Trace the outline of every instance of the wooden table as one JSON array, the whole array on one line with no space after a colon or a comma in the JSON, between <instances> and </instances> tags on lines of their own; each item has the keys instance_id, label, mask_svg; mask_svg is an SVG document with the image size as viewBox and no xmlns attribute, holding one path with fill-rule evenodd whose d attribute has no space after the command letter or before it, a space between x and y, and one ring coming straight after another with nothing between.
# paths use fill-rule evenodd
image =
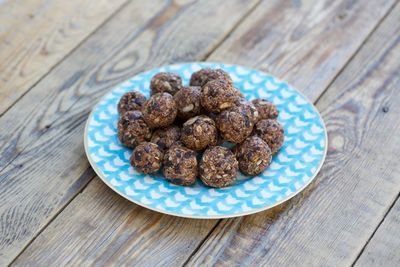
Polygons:
<instances>
[{"instance_id":1,"label":"wooden table","mask_svg":"<svg viewBox=\"0 0 400 267\"><path fill-rule=\"evenodd\" d=\"M98 265L165 266L196 265L242 266L400 266L400 4L395 0L284 1L280 0L177 1L83 0L79 1L47 0L1 0L0 8L0 265L73 266ZM97 177L89 165L83 150L83 128L91 108L110 88L141 71L165 64L201 60L240 64L270 72L294 85L316 104L326 123L329 136L328 157L316 180L304 192L277 208L246 217L218 220L198 220L178 218L153 212L129 202L112 191Z\"/></svg>"}]
</instances>

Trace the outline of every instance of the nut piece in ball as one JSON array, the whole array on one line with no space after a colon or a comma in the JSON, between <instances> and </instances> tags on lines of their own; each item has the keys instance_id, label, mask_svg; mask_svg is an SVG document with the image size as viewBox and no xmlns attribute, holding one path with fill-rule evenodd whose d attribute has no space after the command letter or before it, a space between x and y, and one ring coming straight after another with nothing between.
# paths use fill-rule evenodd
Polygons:
<instances>
[{"instance_id":1,"label":"nut piece in ball","mask_svg":"<svg viewBox=\"0 0 400 267\"><path fill-rule=\"evenodd\" d=\"M205 149L208 145L215 145L217 141L217 131L216 126L214 121L208 117L204 115L200 115L192 118L185 122L183 125L181 133L181 140L185 146L191 149L198 151Z\"/></svg>"},{"instance_id":2,"label":"nut piece in ball","mask_svg":"<svg viewBox=\"0 0 400 267\"><path fill-rule=\"evenodd\" d=\"M197 174L197 161L195 152L183 146L176 145L171 147L164 156L164 166L163 171L165 178L174 184L181 185L190 185L195 183Z\"/></svg>"},{"instance_id":3,"label":"nut piece in ball","mask_svg":"<svg viewBox=\"0 0 400 267\"><path fill-rule=\"evenodd\" d=\"M258 122L255 126L255 134L256 134L267 143L271 150L272 154L274 154L280 149L283 144L284 140L284 130L281 124L275 120L269 119L263 119Z\"/></svg>"},{"instance_id":4,"label":"nut piece in ball","mask_svg":"<svg viewBox=\"0 0 400 267\"><path fill-rule=\"evenodd\" d=\"M201 88L197 86L190 86L188 87L184 87L180 90L174 95L174 99L177 105L178 111L178 118L184 119L188 119L192 117L196 116L200 114L202 108L200 104Z\"/></svg>"},{"instance_id":5,"label":"nut piece in ball","mask_svg":"<svg viewBox=\"0 0 400 267\"><path fill-rule=\"evenodd\" d=\"M146 141L150 140L151 136L151 131L150 129L144 120L142 113L139 111L126 111L121 117L118 122L118 138L122 144L128 147L135 148L139 144Z\"/></svg>"},{"instance_id":6,"label":"nut piece in ball","mask_svg":"<svg viewBox=\"0 0 400 267\"><path fill-rule=\"evenodd\" d=\"M170 148L172 144L173 144L180 139L181 131L179 127L175 125L172 125L167 127L158 129L157 130L153 132L153 134L151 138L151 142L157 144L161 150L164 150Z\"/></svg>"},{"instance_id":7,"label":"nut piece in ball","mask_svg":"<svg viewBox=\"0 0 400 267\"><path fill-rule=\"evenodd\" d=\"M246 102L241 102L240 104L229 109L225 110L218 115L216 119L216 124L218 128L223 139L229 141L233 143L240 143L244 141L252 132L254 124L255 118L257 117L257 113L254 107L250 103Z\"/></svg>"},{"instance_id":8,"label":"nut piece in ball","mask_svg":"<svg viewBox=\"0 0 400 267\"><path fill-rule=\"evenodd\" d=\"M257 108L259 115L259 120L264 119L275 119L278 117L279 113L279 112L275 105L271 102L264 99L256 99L252 100L253 105Z\"/></svg>"},{"instance_id":9,"label":"nut piece in ball","mask_svg":"<svg viewBox=\"0 0 400 267\"><path fill-rule=\"evenodd\" d=\"M141 93L137 91L126 92L121 98L118 104L118 111L120 115L123 115L125 112L130 111L138 110L140 111L143 105L146 100L145 96Z\"/></svg>"},{"instance_id":10,"label":"nut piece in ball","mask_svg":"<svg viewBox=\"0 0 400 267\"><path fill-rule=\"evenodd\" d=\"M208 185L207 186L219 188L231 185L234 183L237 175L238 167L238 163L234 155L228 148L220 146L216 146L208 148L204 153L201 160L199 166L199 171L200 177L204 184Z\"/></svg>"},{"instance_id":11,"label":"nut piece in ball","mask_svg":"<svg viewBox=\"0 0 400 267\"><path fill-rule=\"evenodd\" d=\"M173 95L181 89L182 85L182 80L180 76L174 73L165 72L161 72L152 77L150 84L151 94L153 95L157 93L168 93L172 95Z\"/></svg>"},{"instance_id":12,"label":"nut piece in ball","mask_svg":"<svg viewBox=\"0 0 400 267\"><path fill-rule=\"evenodd\" d=\"M169 125L173 123L177 115L177 109L176 104L171 94L165 93L160 93L153 95L150 99L145 102L142 110L144 119L150 128L155 128L164 127Z\"/></svg>"},{"instance_id":13,"label":"nut piece in ball","mask_svg":"<svg viewBox=\"0 0 400 267\"><path fill-rule=\"evenodd\" d=\"M212 112L216 112L218 113L224 110L233 106L235 99L236 101L236 96L234 91L232 85L227 82L223 80L214 80L209 82L202 87L201 98L201 104L207 111Z\"/></svg>"},{"instance_id":14,"label":"nut piece in ball","mask_svg":"<svg viewBox=\"0 0 400 267\"><path fill-rule=\"evenodd\" d=\"M145 142L138 145L134 150L130 159L131 165L136 168L136 170L142 173L148 174L149 173L153 173L157 172L160 168L162 163L163 158L163 154L159 147L155 143Z\"/></svg>"},{"instance_id":15,"label":"nut piece in ball","mask_svg":"<svg viewBox=\"0 0 400 267\"><path fill-rule=\"evenodd\" d=\"M228 73L221 69L215 69L205 68L193 73L190 80L190 85L193 86L198 86L202 87L207 83L210 81L215 80L224 80L229 83L232 84L232 80Z\"/></svg>"},{"instance_id":16,"label":"nut piece in ball","mask_svg":"<svg viewBox=\"0 0 400 267\"><path fill-rule=\"evenodd\" d=\"M263 141L260 137L256 136L252 136L247 138L244 142L237 146L236 150L236 154L239 165L240 170L247 175L256 175L260 173L268 167L271 162L272 158L272 154L270 149L266 142Z\"/></svg>"}]
</instances>

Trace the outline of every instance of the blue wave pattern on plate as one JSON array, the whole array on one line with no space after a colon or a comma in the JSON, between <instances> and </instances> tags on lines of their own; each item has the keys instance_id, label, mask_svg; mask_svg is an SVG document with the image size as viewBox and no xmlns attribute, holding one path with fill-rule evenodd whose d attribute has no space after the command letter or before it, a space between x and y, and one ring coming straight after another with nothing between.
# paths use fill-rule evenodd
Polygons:
<instances>
[{"instance_id":1,"label":"blue wave pattern on plate","mask_svg":"<svg viewBox=\"0 0 400 267\"><path fill-rule=\"evenodd\" d=\"M272 76L256 70L234 65L201 62L172 65L163 67L139 74L118 86L105 96L93 110L87 124L85 140L87 155L96 172L110 187L128 199L138 204L157 211L184 217L212 218L229 217L254 213L271 207L293 196L304 188L316 175L324 159L326 152L326 132L323 122L315 108L296 90L286 83L278 80ZM237 184L226 188L218 189L207 188L199 180L194 186L186 187L171 184L162 178L162 174L152 175L144 175L135 171L128 162L132 151L120 144L117 137L117 123L118 119L117 106L120 97L126 92L132 90L137 90L149 97L149 85L151 77L158 72L165 71L174 72L182 76L184 84L188 84L191 73L205 67L225 69L233 79L234 85L242 91L248 100L256 98L266 98L274 103L278 108L280 112L278 119L285 129L285 143L279 152L275 155L269 168L259 175L252 178L246 177L240 174Z\"/></svg>"}]
</instances>

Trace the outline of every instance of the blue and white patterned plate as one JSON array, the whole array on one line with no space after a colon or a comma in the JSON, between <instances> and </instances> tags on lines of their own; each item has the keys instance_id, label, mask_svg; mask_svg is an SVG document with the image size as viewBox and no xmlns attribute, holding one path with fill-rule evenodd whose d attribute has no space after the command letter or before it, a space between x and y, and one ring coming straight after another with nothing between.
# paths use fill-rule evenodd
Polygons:
<instances>
[{"instance_id":1,"label":"blue and white patterned plate","mask_svg":"<svg viewBox=\"0 0 400 267\"><path fill-rule=\"evenodd\" d=\"M303 95L286 83L260 71L240 66L215 63L197 62L165 66L142 73L117 86L100 101L93 110L88 119L84 136L85 150L90 163L97 174L106 184L119 194L138 205L163 213L177 216L195 218L223 218L247 215L265 210L284 202L300 192L312 181L320 169L325 158L327 147L327 133L323 122L317 110ZM144 175L137 172L130 166L129 161L131 150L121 145L117 137L117 104L121 96L126 92L132 90L138 90L148 96L150 79L155 74L162 71L175 72L182 77L184 84L188 84L191 73L205 67L221 68L228 72L234 81L234 85L242 91L248 100L256 98L266 98L274 103L278 108L280 112L278 119L285 129L285 143L279 152L275 155L271 164L268 169L258 176L251 178L241 175L237 184L226 188L214 189L205 186L199 180L194 186L188 187L174 185L163 179L161 174L153 175Z\"/></svg>"}]
</instances>

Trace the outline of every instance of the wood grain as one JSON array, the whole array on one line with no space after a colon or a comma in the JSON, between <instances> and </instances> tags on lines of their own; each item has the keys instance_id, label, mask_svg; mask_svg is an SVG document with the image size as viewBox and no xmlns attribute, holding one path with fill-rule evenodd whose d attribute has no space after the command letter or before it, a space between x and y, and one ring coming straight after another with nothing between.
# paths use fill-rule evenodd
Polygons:
<instances>
[{"instance_id":1,"label":"wood grain","mask_svg":"<svg viewBox=\"0 0 400 267\"><path fill-rule=\"evenodd\" d=\"M400 266L400 230L400 202L398 198L397 201L394 205L365 248L359 259L356 262L355 266L361 266L359 267L370 266Z\"/></svg>"},{"instance_id":2,"label":"wood grain","mask_svg":"<svg viewBox=\"0 0 400 267\"><path fill-rule=\"evenodd\" d=\"M80 208L86 205L80 197L72 201L73 210L68 213L62 212L55 220L28 248L15 262L19 265L23 265L27 263L38 262L44 265L49 262L47 258L47 251L52 250L52 256L51 261L56 261L66 263L65 259L69 257L75 259L67 262L79 264L84 260L77 255L66 255L72 251L64 252L64 247L67 243L72 244L80 252L85 251L86 255L96 255L86 263L98 261L103 264L108 261L109 257L101 255L98 250L98 244L93 240L98 240L99 232L96 227L88 231L84 231L88 234L83 237L76 235L64 242L62 238L77 227L80 227L79 218L72 214L78 214ZM128 245L109 249L119 255L123 255L123 262L133 261L137 258L142 259L147 256L145 256L144 248L152 248L162 252L167 248L158 246L164 238L169 240L171 234L176 242L173 243L173 249L177 251L184 250L185 254L180 258L178 262L169 262L170 265L177 265L182 262L184 256L188 257L190 255L189 250L185 250L187 244L184 238L188 233L182 234L175 225L167 225L174 231L167 234L161 233L158 237L158 241L148 241L149 238L147 232L153 232L152 221L146 222L149 226L142 235L147 237L143 239L139 235L124 239L123 243ZM310 9L314 10L314 6L310 4L302 6L303 10L297 6L293 7L285 3L282 7L287 17L281 27L285 28L284 24L290 22L290 14L294 17L301 9L303 18L311 24L318 24L323 28L329 28L328 25L332 28L338 27L343 29L346 34L349 27L362 33L365 39L369 33L364 29L359 29L360 21L364 21L364 24L368 26L367 29L373 29L385 13L381 12L377 15L369 18L368 22L365 21L366 14L373 13L372 9L378 6L364 5L367 10L360 10L357 7L358 12L350 12L346 29L340 24L334 27L333 19L335 22L337 17L328 12L324 12L321 14L327 14L326 17L315 17L315 12L310 12ZM328 57L332 60L325 62L324 68L339 70L346 64L347 60L351 58L352 53L362 44L363 38L352 35L346 35L347 39L343 36L343 42L346 42L347 46L338 47L333 46L331 54L342 53L341 49L345 49L347 58L344 57L339 60L332 56ZM267 222L272 222L274 217L278 217L280 213L262 213L262 217L258 217L259 224L253 223L261 234ZM75 148L81 145L81 137L78 133L83 130L78 128L77 132L69 133L65 136L68 141L68 146ZM110 227L105 231L100 231L103 236L113 236L108 242L120 238L114 235L119 226L107 226L109 215L105 215L104 226L98 227ZM89 184L87 189L82 192L82 196L87 196L89 190L95 190L91 188L98 188L101 192L95 193L99 195L115 194L104 187L99 187L92 183L98 183L96 179ZM282 44L282 40L289 40L293 32L289 31L282 35L282 38L275 38L269 45L274 46L278 46L278 44ZM308 73L313 73L319 69L319 65L315 65L312 69L305 69L297 70L292 74L306 77ZM198 245L202 242L202 238L206 238L206 231L201 231L201 235L197 235L197 230L188 230L189 234L194 235ZM274 7L275 10L279 9L279 3L282 1L275 1L274 4L263 4L263 9L266 14L273 13L266 8ZM234 237L225 235L222 231L223 238L212 244L214 247L219 246L223 251L223 240L228 241ZM303 49L298 51L303 54L303 58L308 58L307 55L312 58L314 46L310 45L310 50ZM113 204L119 208L122 215L132 209L132 205L123 205L119 204ZM89 214L103 214L107 213L107 208L102 208L100 204ZM139 251L130 256L125 256L130 254L132 250L131 243L137 244L138 239L142 240L143 245L134 247ZM130 227L129 231L133 232L142 224L133 219L130 223ZM311 42L307 35L305 35L297 41L305 46ZM325 36L327 45L338 45L328 38L337 38L336 36ZM184 53L167 60L167 62L176 60L178 56L183 61L188 53ZM153 263L167 264L163 260L153 255ZM78 109L83 109L82 105L88 103L83 100L79 100L75 106ZM246 56L235 56L239 63L252 64L244 62ZM50 164L42 167L48 170L48 175L52 175L53 171ZM240 39L234 30L228 39ZM248 24L247 19L252 21L256 18L252 12L244 22ZM194 224L195 220L183 220L182 224ZM216 221L211 222L207 221L207 227L211 230ZM388 10L391 6L386 2L380 4ZM331 71L330 81L332 81L337 72ZM154 61L164 54L158 53L156 57L151 57ZM24 158L25 161L33 158L33 154ZM247 250L248 247L245 246L237 249L243 251ZM104 92L103 86L99 86L97 90ZM157 53L159 47L152 49L153 53ZM264 49L258 49L260 55L263 55ZM245 52L241 49L235 51L239 54ZM67 226L63 227L65 221L71 221ZM226 220L233 223L237 226L236 220ZM72 112L80 112L76 114L85 114L85 112L77 111L69 111ZM123 216L117 221L121 222L125 220ZM168 45L165 45L164 51L168 51ZM171 44L176 44L170 36ZM228 44L225 49L233 49ZM118 62L122 57L114 61L114 56L112 62ZM19 156L13 165L20 161ZM91 101L97 97L91 95ZM176 34L185 30L179 29ZM308 31L307 34L314 34L312 31ZM37 143L41 143L40 139L47 138L41 137ZM247 53L257 53L252 50ZM219 55L223 48L219 48ZM211 60L218 57L211 56ZM162 217L170 218L169 216L163 215ZM190 242L189 246L192 248L194 247ZM262 238L262 235L253 238ZM147 44L148 42L142 41L141 43ZM251 231L257 232L253 227ZM64 157L69 160L69 155ZM324 5L330 5L328 1ZM102 224L103 222L100 221L96 223ZM275 24L278 27L282 24ZM59 161L67 162L64 159ZM355 6L359 7L359 2ZM286 10L287 9L291 10L291 13ZM224 42L221 47L225 47ZM347 48L352 46L352 50ZM196 59L196 54L192 56ZM39 160L36 162L41 162L44 160ZM15 173L10 176L11 177L15 176ZM134 73L127 73L131 75ZM82 120L85 118L83 115ZM192 45L196 43L192 42ZM82 153L81 157L84 157Z\"/></svg>"},{"instance_id":3,"label":"wood grain","mask_svg":"<svg viewBox=\"0 0 400 267\"><path fill-rule=\"evenodd\" d=\"M333 77L337 75L381 19L391 8L395 1L390 0L370 1L347 0L343 1L264 1L247 20L243 22L227 40L210 56L209 60L235 63L255 67L270 73L285 80L306 94L310 100L315 101L331 82Z\"/></svg>"},{"instance_id":4,"label":"wood grain","mask_svg":"<svg viewBox=\"0 0 400 267\"><path fill-rule=\"evenodd\" d=\"M1 160L3 169L0 173L0 264L10 262L38 233L87 183L94 175L86 159L83 149L83 126L90 110L100 97L115 85L132 76L139 71L170 62L200 59L207 55L258 1L233 0L228 7L222 5L222 0L210 3L202 1L157 1L133 2L128 5L44 78L6 113L0 119ZM184 240L183 233L174 237ZM130 208L125 204L120 210ZM197 34L187 34L193 31Z\"/></svg>"},{"instance_id":5,"label":"wood grain","mask_svg":"<svg viewBox=\"0 0 400 267\"><path fill-rule=\"evenodd\" d=\"M400 4L388 16L318 102L317 106L325 120L329 136L328 156L320 173L313 184L301 194L288 202L281 213L272 213L275 218L265 213L232 220L224 220L218 225L189 262L187 266L209 265L222 266L348 266L352 264L400 192L400 166L397 162L400 157L400 108L397 104L400 100L400 63L398 59L400 55Z\"/></svg>"},{"instance_id":6,"label":"wood grain","mask_svg":"<svg viewBox=\"0 0 400 267\"><path fill-rule=\"evenodd\" d=\"M60 0L53 1L45 0L33 0L19 1L7 1L0 6L0 89L0 116L21 96L28 90L44 75L104 22L124 4L127 0L117 0L113 1L105 0L64 1Z\"/></svg>"}]
</instances>

